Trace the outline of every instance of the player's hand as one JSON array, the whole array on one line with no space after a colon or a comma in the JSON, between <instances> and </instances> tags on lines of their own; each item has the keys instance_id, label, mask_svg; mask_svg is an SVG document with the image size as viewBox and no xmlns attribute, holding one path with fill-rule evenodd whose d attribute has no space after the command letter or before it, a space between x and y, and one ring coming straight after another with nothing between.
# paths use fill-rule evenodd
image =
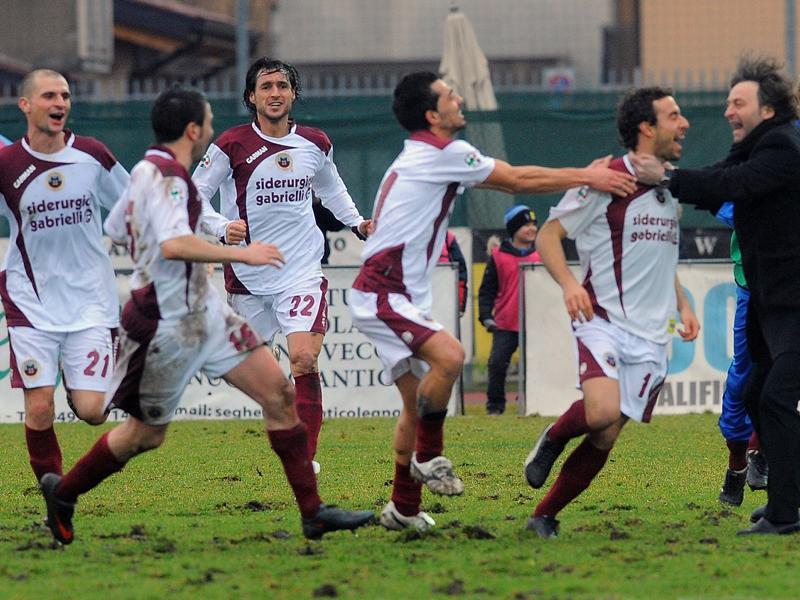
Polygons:
<instances>
[{"instance_id":1,"label":"player's hand","mask_svg":"<svg viewBox=\"0 0 800 600\"><path fill-rule=\"evenodd\" d=\"M586 168L606 168L609 166L612 159L612 155L610 154L604 157L598 158L592 161Z\"/></svg>"},{"instance_id":2,"label":"player's hand","mask_svg":"<svg viewBox=\"0 0 800 600\"><path fill-rule=\"evenodd\" d=\"M372 219L367 219L358 225L358 229L361 234L365 237L367 237L374 233L374 225Z\"/></svg>"},{"instance_id":3,"label":"player's hand","mask_svg":"<svg viewBox=\"0 0 800 600\"><path fill-rule=\"evenodd\" d=\"M565 284L563 291L563 295L565 306L570 317L571 321L585 322L591 320L594 316L592 304L588 293L583 286L576 281Z\"/></svg>"},{"instance_id":4,"label":"player's hand","mask_svg":"<svg viewBox=\"0 0 800 600\"><path fill-rule=\"evenodd\" d=\"M623 197L633 193L636 189L636 180L631 174L609 169L608 167L597 165L586 169L589 183L589 187L604 192ZM597 159L601 161L605 159Z\"/></svg>"},{"instance_id":5,"label":"player's hand","mask_svg":"<svg viewBox=\"0 0 800 600\"><path fill-rule=\"evenodd\" d=\"M655 185L659 184L665 172L665 165L658 159L654 155L641 153L630 153L629 156L637 174L638 181L650 185Z\"/></svg>"},{"instance_id":6,"label":"player's hand","mask_svg":"<svg viewBox=\"0 0 800 600\"><path fill-rule=\"evenodd\" d=\"M241 249L240 260L238 261L246 264L255 266L260 265L268 265L279 268L285 263L283 256L276 246L256 241Z\"/></svg>"},{"instance_id":7,"label":"player's hand","mask_svg":"<svg viewBox=\"0 0 800 600\"><path fill-rule=\"evenodd\" d=\"M225 239L226 243L230 245L237 245L245 239L247 232L247 226L244 220L239 219L239 220L232 221L226 226Z\"/></svg>"},{"instance_id":8,"label":"player's hand","mask_svg":"<svg viewBox=\"0 0 800 600\"><path fill-rule=\"evenodd\" d=\"M680 311L680 316L682 327L678 328L678 332L682 339L687 342L695 340L698 336L700 329L699 321L690 306Z\"/></svg>"}]
</instances>

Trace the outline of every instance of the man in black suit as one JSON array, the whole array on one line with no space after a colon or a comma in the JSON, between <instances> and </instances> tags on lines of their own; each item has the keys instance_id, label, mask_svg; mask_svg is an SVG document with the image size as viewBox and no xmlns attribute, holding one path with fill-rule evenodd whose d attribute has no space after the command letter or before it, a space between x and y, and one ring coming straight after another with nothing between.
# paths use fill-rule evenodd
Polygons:
<instances>
[{"instance_id":1,"label":"man in black suit","mask_svg":"<svg viewBox=\"0 0 800 600\"><path fill-rule=\"evenodd\" d=\"M635 161L640 180L666 186L680 201L716 212L725 200L734 201L734 226L741 245L744 271L751 290L748 318L748 341L754 364L745 392L746 407L761 438L764 452L770 464L767 505L756 510L751 517L754 525L739 534L786 534L800 531L800 414L797 409L800 398L800 229L800 132L793 122L797 119L797 104L790 81L782 74L780 65L773 59L749 56L741 59L732 78L725 116L732 128L734 143L725 161L703 169L672 169L645 155Z\"/></svg>"}]
</instances>

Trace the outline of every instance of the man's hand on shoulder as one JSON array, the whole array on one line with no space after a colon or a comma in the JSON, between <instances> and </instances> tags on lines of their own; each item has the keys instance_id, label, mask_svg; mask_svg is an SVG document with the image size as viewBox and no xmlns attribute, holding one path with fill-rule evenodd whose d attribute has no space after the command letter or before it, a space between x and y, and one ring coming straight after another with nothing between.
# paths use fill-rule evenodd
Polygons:
<instances>
[{"instance_id":1,"label":"man's hand on shoulder","mask_svg":"<svg viewBox=\"0 0 800 600\"><path fill-rule=\"evenodd\" d=\"M225 238L225 243L232 245L237 245L245 239L247 232L247 225L245 221L241 219L229 222L226 227Z\"/></svg>"},{"instance_id":2,"label":"man's hand on shoulder","mask_svg":"<svg viewBox=\"0 0 800 600\"><path fill-rule=\"evenodd\" d=\"M636 171L638 181L648 185L658 185L661 181L665 173L666 165L653 155L641 153L630 153L629 155Z\"/></svg>"},{"instance_id":3,"label":"man's hand on shoulder","mask_svg":"<svg viewBox=\"0 0 800 600\"><path fill-rule=\"evenodd\" d=\"M610 156L594 160L586 169L587 179L588 186L599 191L610 193L619 196L627 196L636 190L636 179L630 174L608 168L610 161Z\"/></svg>"}]
</instances>

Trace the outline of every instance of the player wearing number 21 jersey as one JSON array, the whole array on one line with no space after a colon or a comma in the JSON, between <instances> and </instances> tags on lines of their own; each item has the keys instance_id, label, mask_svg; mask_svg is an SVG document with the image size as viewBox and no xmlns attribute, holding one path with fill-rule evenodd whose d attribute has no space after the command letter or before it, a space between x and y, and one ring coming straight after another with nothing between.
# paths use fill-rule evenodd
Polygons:
<instances>
[{"instance_id":1,"label":"player wearing number 21 jersey","mask_svg":"<svg viewBox=\"0 0 800 600\"><path fill-rule=\"evenodd\" d=\"M102 238L101 207L112 208L128 182L128 173L100 141L75 134L65 128L71 105L70 88L65 78L55 71L39 69L24 77L18 104L28 123L25 137L0 150L0 212L10 221L10 240L0 273L0 292L8 326L12 387L23 389L25 408L25 431L31 466L38 481L46 472L62 472L62 456L53 426L55 383L61 370L68 399L78 417L96 425L105 421L101 403L113 369L113 334L118 324L119 306L112 264Z\"/></svg>"}]
</instances>

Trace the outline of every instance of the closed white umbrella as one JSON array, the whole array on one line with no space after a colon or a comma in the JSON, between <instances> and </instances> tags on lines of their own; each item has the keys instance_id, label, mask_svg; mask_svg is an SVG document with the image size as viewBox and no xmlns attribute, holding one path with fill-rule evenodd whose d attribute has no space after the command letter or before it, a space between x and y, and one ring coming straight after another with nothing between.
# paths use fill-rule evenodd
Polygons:
<instances>
[{"instance_id":1,"label":"closed white umbrella","mask_svg":"<svg viewBox=\"0 0 800 600\"><path fill-rule=\"evenodd\" d=\"M463 97L467 110L497 110L498 107L491 80L488 61L479 44L473 28L467 17L458 8L452 8L444 23L444 45L439 71L443 79Z\"/></svg>"},{"instance_id":2,"label":"closed white umbrella","mask_svg":"<svg viewBox=\"0 0 800 600\"><path fill-rule=\"evenodd\" d=\"M468 18L454 4L445 20L443 51L439 69L440 75L464 100L464 108L469 111L496 111L498 107L492 84L488 61L479 44L473 28ZM470 190L467 212L470 226L479 228L502 227L502 215L505 209L513 204L513 197L486 190ZM483 120L467 125L466 138L487 156L505 159L506 155L501 125L495 120Z\"/></svg>"}]
</instances>

